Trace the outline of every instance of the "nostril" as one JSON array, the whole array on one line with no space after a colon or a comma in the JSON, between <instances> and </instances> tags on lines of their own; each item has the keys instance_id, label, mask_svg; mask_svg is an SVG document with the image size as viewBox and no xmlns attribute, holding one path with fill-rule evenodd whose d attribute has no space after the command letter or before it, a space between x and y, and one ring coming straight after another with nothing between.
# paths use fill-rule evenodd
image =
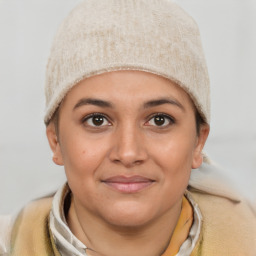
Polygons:
<instances>
[{"instance_id":1,"label":"nostril","mask_svg":"<svg viewBox=\"0 0 256 256\"><path fill-rule=\"evenodd\" d=\"M138 160L134 162L135 165L139 165L143 163L145 161L141 160Z\"/></svg>"}]
</instances>

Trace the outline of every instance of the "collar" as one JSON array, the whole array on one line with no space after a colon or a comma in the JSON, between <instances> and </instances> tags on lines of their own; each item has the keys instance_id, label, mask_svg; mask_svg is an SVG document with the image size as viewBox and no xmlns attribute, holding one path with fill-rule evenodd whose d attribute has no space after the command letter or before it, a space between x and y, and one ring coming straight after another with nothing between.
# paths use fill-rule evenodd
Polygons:
<instances>
[{"instance_id":1,"label":"collar","mask_svg":"<svg viewBox=\"0 0 256 256\"><path fill-rule=\"evenodd\" d=\"M70 190L67 184L64 184L56 193L53 199L52 208L50 214L50 221L49 225L53 236L54 241L62 256L67 256L71 255L76 256L86 256L86 246L78 239L74 235L69 228L66 221L64 211L64 202L66 197L70 191Z\"/></svg>"},{"instance_id":2,"label":"collar","mask_svg":"<svg viewBox=\"0 0 256 256\"><path fill-rule=\"evenodd\" d=\"M168 247L165 252L162 256L183 256L190 255L193 250L194 250L195 246L199 240L200 233L202 225L202 218L200 210L187 190L182 201L182 208L179 219L177 223L171 239Z\"/></svg>"}]
</instances>

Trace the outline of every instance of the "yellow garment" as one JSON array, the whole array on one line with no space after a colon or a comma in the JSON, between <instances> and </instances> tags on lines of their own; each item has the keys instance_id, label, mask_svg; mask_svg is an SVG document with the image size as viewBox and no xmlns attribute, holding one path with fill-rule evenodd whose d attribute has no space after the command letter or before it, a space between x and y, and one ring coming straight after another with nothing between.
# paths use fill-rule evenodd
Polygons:
<instances>
[{"instance_id":1,"label":"yellow garment","mask_svg":"<svg viewBox=\"0 0 256 256\"><path fill-rule=\"evenodd\" d=\"M53 237L49 234L48 220L52 202L52 198L46 198L30 203L19 215L15 223L12 231L11 244L11 250L10 255L15 256L61 256L58 251L53 240Z\"/></svg>"},{"instance_id":2,"label":"yellow garment","mask_svg":"<svg viewBox=\"0 0 256 256\"><path fill-rule=\"evenodd\" d=\"M256 218L246 204L242 202L238 203L223 197L202 193L198 191L192 191L191 195L199 206L203 216L203 226L201 231L200 238L190 256L256 256ZM48 221L49 211L50 213L52 198L47 198L32 203L23 210L17 219L12 233L11 250L10 256L60 256L51 235L49 234ZM169 256L166 251L165 256Z\"/></svg>"},{"instance_id":3,"label":"yellow garment","mask_svg":"<svg viewBox=\"0 0 256 256\"><path fill-rule=\"evenodd\" d=\"M182 208L179 219L173 233L172 237L168 246L168 247L165 252L162 256L175 256L178 252L182 244L186 239L188 237L189 231L192 225L193 221L193 211L192 207L186 198L187 197L183 197L182 204Z\"/></svg>"}]
</instances>

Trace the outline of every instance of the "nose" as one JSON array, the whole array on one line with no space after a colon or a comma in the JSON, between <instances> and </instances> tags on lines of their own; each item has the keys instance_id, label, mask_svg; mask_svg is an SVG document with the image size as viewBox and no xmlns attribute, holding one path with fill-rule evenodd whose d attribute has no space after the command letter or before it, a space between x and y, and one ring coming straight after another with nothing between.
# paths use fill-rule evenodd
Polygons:
<instances>
[{"instance_id":1,"label":"nose","mask_svg":"<svg viewBox=\"0 0 256 256\"><path fill-rule=\"evenodd\" d=\"M120 128L116 130L115 134L113 136L113 146L110 153L110 161L121 164L126 167L130 167L144 163L148 157L146 146L144 140L143 132L138 128L129 125L124 128Z\"/></svg>"}]
</instances>

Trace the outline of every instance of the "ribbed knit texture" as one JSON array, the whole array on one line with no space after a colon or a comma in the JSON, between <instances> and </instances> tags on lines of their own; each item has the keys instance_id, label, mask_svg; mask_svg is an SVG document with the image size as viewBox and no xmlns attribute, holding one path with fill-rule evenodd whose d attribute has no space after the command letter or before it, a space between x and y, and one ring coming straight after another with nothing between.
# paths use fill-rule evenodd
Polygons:
<instances>
[{"instance_id":1,"label":"ribbed knit texture","mask_svg":"<svg viewBox=\"0 0 256 256\"><path fill-rule=\"evenodd\" d=\"M170 79L188 92L205 121L209 123L210 119L210 104L209 79L198 28L193 19L171 0L85 0L73 10L60 26L53 43L47 68L45 92L46 96L46 104L45 123L48 123L60 103L71 88L84 78L105 72L121 70L140 70L156 74Z\"/></svg>"}]
</instances>

